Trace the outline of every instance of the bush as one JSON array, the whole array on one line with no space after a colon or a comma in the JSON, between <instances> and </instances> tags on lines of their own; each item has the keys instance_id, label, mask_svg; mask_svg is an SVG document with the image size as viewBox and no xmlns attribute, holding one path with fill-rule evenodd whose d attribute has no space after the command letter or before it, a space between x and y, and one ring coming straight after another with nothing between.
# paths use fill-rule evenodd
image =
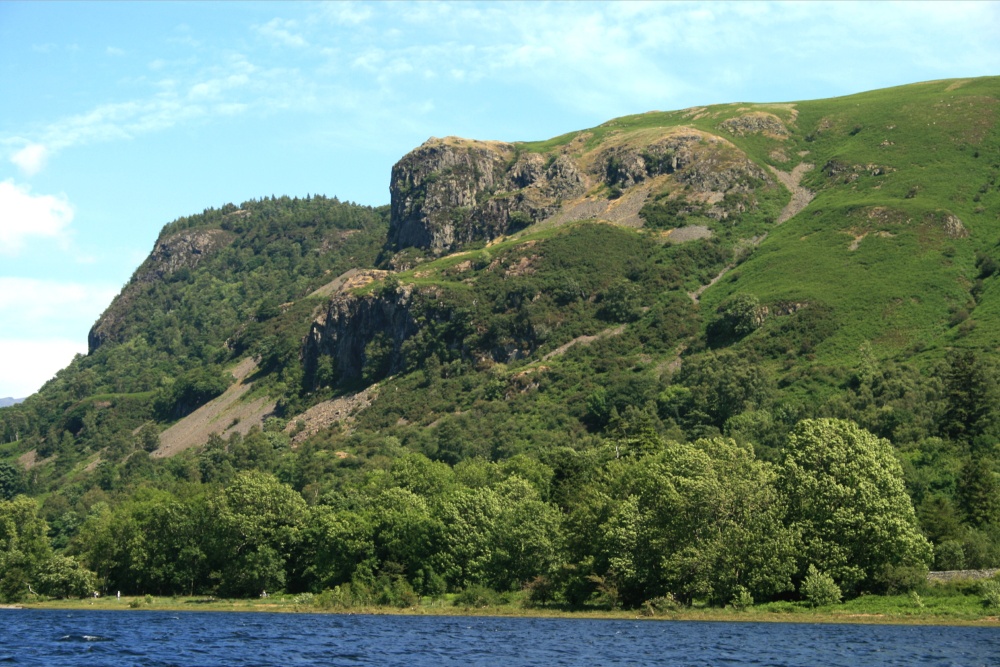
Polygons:
<instances>
[{"instance_id":1,"label":"bush","mask_svg":"<svg viewBox=\"0 0 1000 667\"><path fill-rule=\"evenodd\" d=\"M611 322L624 323L632 322L639 317L641 304L637 287L627 280L620 280L609 287L601 296L601 307L599 313L601 318Z\"/></svg>"},{"instance_id":2,"label":"bush","mask_svg":"<svg viewBox=\"0 0 1000 667\"><path fill-rule=\"evenodd\" d=\"M394 577L388 582L384 581L385 577L379 579L382 587L381 592L377 600L378 604L386 606L392 606L400 608L413 607L419 603L419 597L405 578L400 577Z\"/></svg>"},{"instance_id":3,"label":"bush","mask_svg":"<svg viewBox=\"0 0 1000 667\"><path fill-rule=\"evenodd\" d=\"M529 606L543 605L553 600L557 592L557 585L551 578L544 575L538 575L533 579L524 584L524 590L526 593L526 601Z\"/></svg>"},{"instance_id":4,"label":"bush","mask_svg":"<svg viewBox=\"0 0 1000 667\"><path fill-rule=\"evenodd\" d=\"M325 609L344 609L353 607L355 604L355 600L351 584L347 583L331 589L327 588L319 594L314 597L313 604L318 607Z\"/></svg>"},{"instance_id":5,"label":"bush","mask_svg":"<svg viewBox=\"0 0 1000 667\"><path fill-rule=\"evenodd\" d=\"M882 592L891 595L913 592L926 583L927 568L922 566L886 566L877 580Z\"/></svg>"},{"instance_id":6,"label":"bush","mask_svg":"<svg viewBox=\"0 0 1000 667\"><path fill-rule=\"evenodd\" d=\"M745 337L762 326L769 313L769 309L761 305L756 296L749 294L739 294L724 301L717 309L718 317L710 323L706 333L711 346L725 345Z\"/></svg>"},{"instance_id":7,"label":"bush","mask_svg":"<svg viewBox=\"0 0 1000 667\"><path fill-rule=\"evenodd\" d=\"M830 575L819 571L814 565L810 564L805 578L800 587L800 594L814 607L823 606L840 603L842 596L841 590Z\"/></svg>"},{"instance_id":8,"label":"bush","mask_svg":"<svg viewBox=\"0 0 1000 667\"><path fill-rule=\"evenodd\" d=\"M956 540L945 540L935 546L935 558L934 562L936 570L960 570L965 569L966 562L964 549L962 543Z\"/></svg>"},{"instance_id":9,"label":"bush","mask_svg":"<svg viewBox=\"0 0 1000 667\"><path fill-rule=\"evenodd\" d=\"M754 600L749 590L742 586L737 586L734 596L730 603L733 609L741 612L754 605Z\"/></svg>"},{"instance_id":10,"label":"bush","mask_svg":"<svg viewBox=\"0 0 1000 667\"><path fill-rule=\"evenodd\" d=\"M58 555L53 557L41 567L37 575L38 592L43 595L59 598L76 597L81 598L90 596L96 587L96 575L72 558Z\"/></svg>"},{"instance_id":11,"label":"bush","mask_svg":"<svg viewBox=\"0 0 1000 667\"><path fill-rule=\"evenodd\" d=\"M644 602L641 609L641 613L646 616L655 616L661 614L679 610L682 606L670 592L664 596L656 597Z\"/></svg>"},{"instance_id":12,"label":"bush","mask_svg":"<svg viewBox=\"0 0 1000 667\"><path fill-rule=\"evenodd\" d=\"M982 582L979 586L980 593L983 605L989 608L1000 608L1000 582L994 579L990 579Z\"/></svg>"},{"instance_id":13,"label":"bush","mask_svg":"<svg viewBox=\"0 0 1000 667\"><path fill-rule=\"evenodd\" d=\"M496 592L489 588L481 585L471 585L465 589L454 598L454 606L461 606L467 608L481 608L501 604L501 597Z\"/></svg>"}]
</instances>

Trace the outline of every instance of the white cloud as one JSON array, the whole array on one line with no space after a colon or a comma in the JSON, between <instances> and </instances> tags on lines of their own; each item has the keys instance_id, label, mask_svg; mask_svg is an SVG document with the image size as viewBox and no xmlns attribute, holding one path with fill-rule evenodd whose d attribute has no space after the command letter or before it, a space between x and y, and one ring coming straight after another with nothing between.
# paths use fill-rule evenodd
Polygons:
<instances>
[{"instance_id":1,"label":"white cloud","mask_svg":"<svg viewBox=\"0 0 1000 667\"><path fill-rule=\"evenodd\" d=\"M36 392L41 386L72 361L76 354L85 354L87 350L86 342L74 341L63 339L39 340L30 340L11 338L0 338L0 397L24 398Z\"/></svg>"},{"instance_id":2,"label":"white cloud","mask_svg":"<svg viewBox=\"0 0 1000 667\"><path fill-rule=\"evenodd\" d=\"M25 397L38 390L40 386L71 361L76 353L87 353L87 342L84 336L74 339L69 337L73 331L86 331L105 309L118 291L117 287L106 284L87 284L15 277L0 277L0 397Z\"/></svg>"},{"instance_id":3,"label":"white cloud","mask_svg":"<svg viewBox=\"0 0 1000 667\"><path fill-rule=\"evenodd\" d=\"M118 47L108 46L106 50L106 54L110 56L119 57L125 56L126 54L124 50Z\"/></svg>"},{"instance_id":4,"label":"white cloud","mask_svg":"<svg viewBox=\"0 0 1000 667\"><path fill-rule=\"evenodd\" d=\"M30 143L17 152L10 158L12 163L19 167L25 175L32 176L38 173L44 166L49 155L49 151L44 145L36 143Z\"/></svg>"},{"instance_id":5,"label":"white cloud","mask_svg":"<svg viewBox=\"0 0 1000 667\"><path fill-rule=\"evenodd\" d=\"M342 25L357 26L367 21L372 17L373 13L370 7L353 2L337 2L322 5L324 15L329 20L335 24Z\"/></svg>"},{"instance_id":6,"label":"white cloud","mask_svg":"<svg viewBox=\"0 0 1000 667\"><path fill-rule=\"evenodd\" d=\"M298 28L295 20L284 20L276 18L263 25L253 27L259 34L273 42L281 45L302 48L308 46L308 42L301 35L294 31Z\"/></svg>"},{"instance_id":7,"label":"white cloud","mask_svg":"<svg viewBox=\"0 0 1000 667\"><path fill-rule=\"evenodd\" d=\"M51 322L71 322L75 320L83 323L87 327L96 320L119 291L118 287L106 284L89 284L18 277L0 277L0 336L31 332L44 336L46 329L51 328Z\"/></svg>"},{"instance_id":8,"label":"white cloud","mask_svg":"<svg viewBox=\"0 0 1000 667\"><path fill-rule=\"evenodd\" d=\"M10 180L0 181L0 255L15 255L24 247L26 239L33 236L53 238L64 240L64 235L74 216L73 206L64 198L47 195L31 195L29 187L20 187Z\"/></svg>"}]
</instances>

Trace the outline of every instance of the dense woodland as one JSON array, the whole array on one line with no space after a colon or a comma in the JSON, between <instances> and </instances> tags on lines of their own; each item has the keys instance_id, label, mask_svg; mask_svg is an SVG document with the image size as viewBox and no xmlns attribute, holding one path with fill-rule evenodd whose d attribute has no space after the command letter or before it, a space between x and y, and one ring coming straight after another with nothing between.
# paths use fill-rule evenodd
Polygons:
<instances>
[{"instance_id":1,"label":"dense woodland","mask_svg":"<svg viewBox=\"0 0 1000 667\"><path fill-rule=\"evenodd\" d=\"M999 145L993 128L974 143L949 145L945 166L970 165L961 179L983 185L973 196L928 198L929 181L915 198L906 179L872 176L846 181L837 169L816 170L809 185L821 193L812 208L776 230L758 249L741 241L773 222L781 193L740 199L732 217L712 220L662 198L650 200L641 230L587 221L535 230L493 244L471 243L460 256L417 256L416 265L356 289L357 298L406 301L417 332L400 343L388 332L370 332L358 375L345 375L329 357L307 360L302 341L330 296L313 292L351 268L387 267L388 207L368 208L323 197L267 198L210 210L166 225L159 239L210 229L225 241L214 251L158 274L147 260L110 309L113 332L21 405L0 409L0 600L89 595L95 590L132 594L256 596L266 590L311 593L331 606L412 605L421 597L454 594L491 601L518 590L530 604L576 608L738 604L805 599L819 604L864 594L909 591L923 583L927 570L1000 567L1000 489L996 480L1000 415L993 301L1000 278ZM975 233L955 238L913 227L925 254L913 254L905 228L891 227L903 250L835 255L860 284L841 288L835 273L796 281L795 262L822 272L832 250L820 246L792 259L791 243L828 224L853 225L857 207L875 202L884 184L899 208L924 206L933 222L946 202ZM252 394L278 400L261 426L164 458L151 457L163 430L226 390L234 381L228 370L247 356L257 361ZM834 100L801 107L796 147L846 159L872 120L841 117ZM373 402L343 422L302 437L306 408L374 386ZM714 236L681 244L664 243L659 231L671 222L707 224ZM759 136L735 143L766 164L774 152ZM876 117L902 93L870 97L864 112ZM900 295L900 281L918 290L938 280L911 309ZM688 295L734 266L699 302ZM895 278L874 275L879 266L903 272Z\"/></svg>"}]
</instances>

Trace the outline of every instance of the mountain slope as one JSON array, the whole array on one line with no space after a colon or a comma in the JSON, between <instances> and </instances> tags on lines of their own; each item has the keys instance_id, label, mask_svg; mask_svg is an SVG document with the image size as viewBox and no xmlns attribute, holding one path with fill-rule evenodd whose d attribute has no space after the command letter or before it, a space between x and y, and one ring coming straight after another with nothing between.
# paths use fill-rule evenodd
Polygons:
<instances>
[{"instance_id":1,"label":"mountain slope","mask_svg":"<svg viewBox=\"0 0 1000 667\"><path fill-rule=\"evenodd\" d=\"M375 498L399 465L444 465L466 488L496 490L514 476L536 490L523 497L557 509L580 535L574 567L583 568L592 523L612 530L602 498L631 488L613 461L687 461L691 442L736 479L715 456L752 457L745 465L767 488L799 432L843 432L851 442L876 447L852 427L799 426L806 419L848 419L893 443L922 532L937 548L938 565L1000 563L995 453L998 419L995 365L1000 312L999 78L928 82L835 99L781 104L730 104L630 116L542 142L506 143L432 138L393 167L389 207L371 209L324 198L259 200L212 210L167 224L150 256L90 332L90 350L22 405L0 411L0 458L29 465L24 484L47 502L47 516L61 540L77 539L80 520L101 502L122 503L143 488L193 494L233 482L242 470L268 470L316 507L355 508L356 498ZM593 554L585 576L611 576L613 557ZM456 570L447 575L449 587L474 581ZM793 581L768 582L770 596Z\"/></svg>"}]
</instances>

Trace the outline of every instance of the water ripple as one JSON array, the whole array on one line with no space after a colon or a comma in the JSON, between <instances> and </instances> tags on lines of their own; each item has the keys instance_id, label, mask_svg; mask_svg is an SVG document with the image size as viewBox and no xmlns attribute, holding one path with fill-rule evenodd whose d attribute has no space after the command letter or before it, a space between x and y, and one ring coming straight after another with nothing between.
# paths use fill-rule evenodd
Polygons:
<instances>
[{"instance_id":1,"label":"water ripple","mask_svg":"<svg viewBox=\"0 0 1000 667\"><path fill-rule=\"evenodd\" d=\"M989 628L625 621L570 619L356 616L175 612L74 612L67 614L35 610L0 610L0 663L31 666L74 667L79 665L165 667L295 667L299 665L446 667L462 665L515 667L667 664L682 667L746 665L773 667L844 667L905 665L909 667L976 667L1000 664L1000 633Z\"/></svg>"}]
</instances>

